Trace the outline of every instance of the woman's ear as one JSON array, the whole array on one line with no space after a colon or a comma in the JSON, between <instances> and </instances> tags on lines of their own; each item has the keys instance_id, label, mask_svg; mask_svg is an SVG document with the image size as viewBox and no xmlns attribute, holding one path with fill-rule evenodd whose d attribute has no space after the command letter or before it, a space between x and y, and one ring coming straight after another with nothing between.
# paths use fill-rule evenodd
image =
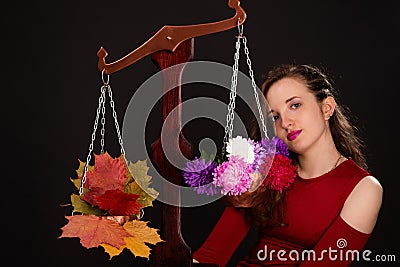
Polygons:
<instances>
[{"instance_id":1,"label":"woman's ear","mask_svg":"<svg viewBox=\"0 0 400 267\"><path fill-rule=\"evenodd\" d=\"M323 100L322 105L322 110L325 120L328 120L332 115L336 107L336 102L334 98L331 96L329 96Z\"/></svg>"}]
</instances>

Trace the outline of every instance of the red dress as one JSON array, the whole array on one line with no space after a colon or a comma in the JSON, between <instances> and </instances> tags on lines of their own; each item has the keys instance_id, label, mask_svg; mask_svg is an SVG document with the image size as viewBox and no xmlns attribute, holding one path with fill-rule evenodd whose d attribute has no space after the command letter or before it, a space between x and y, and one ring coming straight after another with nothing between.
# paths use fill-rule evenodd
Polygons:
<instances>
[{"instance_id":1,"label":"red dress","mask_svg":"<svg viewBox=\"0 0 400 267\"><path fill-rule=\"evenodd\" d=\"M353 228L342 219L339 215L348 196L361 179L370 174L355 163L352 159L348 159L331 171L316 178L308 179L297 177L291 190L286 191L286 214L284 220L287 224L286 226L269 228L260 233L257 241L245 258L238 263L236 267L275 266L322 266L326 267L333 266L339 267L350 266L352 260L362 260L362 249L371 235L363 233ZM217 263L220 267L224 267L252 226L244 220L244 211L230 207L226 207L221 217L201 247L193 253L193 258L202 263Z\"/></svg>"}]
</instances>

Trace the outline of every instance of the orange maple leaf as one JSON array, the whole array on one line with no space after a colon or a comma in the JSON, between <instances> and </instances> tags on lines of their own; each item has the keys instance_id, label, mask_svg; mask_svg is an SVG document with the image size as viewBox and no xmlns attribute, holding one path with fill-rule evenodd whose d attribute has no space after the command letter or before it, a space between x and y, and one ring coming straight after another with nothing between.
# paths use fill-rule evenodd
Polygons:
<instances>
[{"instance_id":1,"label":"orange maple leaf","mask_svg":"<svg viewBox=\"0 0 400 267\"><path fill-rule=\"evenodd\" d=\"M106 152L98 155L94 153L95 162L93 171L88 171L86 175L86 181L84 186L89 189L94 188L101 188L105 191L112 189L123 189L124 184L127 178L126 173L126 164L122 155L117 158L113 158Z\"/></svg>"},{"instance_id":2,"label":"orange maple leaf","mask_svg":"<svg viewBox=\"0 0 400 267\"><path fill-rule=\"evenodd\" d=\"M73 238L78 237L83 247L90 248L97 247L103 243L105 243L117 248L119 248L125 245L124 237L129 237L130 235L122 226L113 220L108 219L105 217L100 217L93 215L76 215L72 216L66 216L68 222L65 226L61 228L62 232L61 236L58 238L67 237Z\"/></svg>"},{"instance_id":3,"label":"orange maple leaf","mask_svg":"<svg viewBox=\"0 0 400 267\"><path fill-rule=\"evenodd\" d=\"M107 244L103 244L101 245L110 256L110 259L115 256L118 255L126 248L132 252L135 256L142 257L149 259L151 248L148 244L154 245L160 242L166 242L161 239L156 229L148 226L148 222L136 220L132 220L125 223L123 226L131 236L123 238L127 244L119 249Z\"/></svg>"},{"instance_id":4,"label":"orange maple leaf","mask_svg":"<svg viewBox=\"0 0 400 267\"><path fill-rule=\"evenodd\" d=\"M125 193L120 190L107 190L103 195L94 197L99 208L108 211L112 216L119 215L123 216L126 215L130 215L139 214L141 208L142 208L141 204L136 201L140 196L135 194L131 194Z\"/></svg>"}]
</instances>

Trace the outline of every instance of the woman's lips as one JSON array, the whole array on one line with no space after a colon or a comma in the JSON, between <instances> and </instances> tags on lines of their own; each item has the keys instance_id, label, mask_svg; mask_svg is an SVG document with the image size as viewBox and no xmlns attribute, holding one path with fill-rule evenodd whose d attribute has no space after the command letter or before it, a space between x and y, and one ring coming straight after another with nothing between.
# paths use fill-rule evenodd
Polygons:
<instances>
[{"instance_id":1,"label":"woman's lips","mask_svg":"<svg viewBox=\"0 0 400 267\"><path fill-rule=\"evenodd\" d=\"M292 130L289 134L288 132L287 138L290 142L291 141L295 140L302 131L303 130L297 130L293 131Z\"/></svg>"}]
</instances>

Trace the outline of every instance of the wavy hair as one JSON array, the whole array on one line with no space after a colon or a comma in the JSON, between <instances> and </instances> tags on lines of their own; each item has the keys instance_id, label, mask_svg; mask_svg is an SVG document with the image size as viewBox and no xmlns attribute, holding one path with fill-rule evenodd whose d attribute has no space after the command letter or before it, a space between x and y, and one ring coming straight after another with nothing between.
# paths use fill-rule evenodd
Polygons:
<instances>
[{"instance_id":1,"label":"wavy hair","mask_svg":"<svg viewBox=\"0 0 400 267\"><path fill-rule=\"evenodd\" d=\"M285 191L281 192L270 190L263 186L259 186L254 192L250 192L237 196L225 196L226 204L241 208L246 208L246 216L253 224L257 228L261 228L271 226L280 226L285 225L284 221L285 211ZM284 78L294 78L302 81L313 94L319 103L329 96L336 98L337 92L333 86L333 82L317 67L310 65L298 65L284 64L274 68L265 74L261 89L264 95L266 95L270 87L276 82ZM365 157L363 153L364 144L360 138L359 131L351 121L349 109L337 102L335 110L329 120L329 125L335 146L342 155L348 158L352 158L358 165L367 170L367 166ZM250 137L256 140L261 138L260 130L255 119L250 127ZM297 155L291 151L290 156L297 165Z\"/></svg>"}]
</instances>

